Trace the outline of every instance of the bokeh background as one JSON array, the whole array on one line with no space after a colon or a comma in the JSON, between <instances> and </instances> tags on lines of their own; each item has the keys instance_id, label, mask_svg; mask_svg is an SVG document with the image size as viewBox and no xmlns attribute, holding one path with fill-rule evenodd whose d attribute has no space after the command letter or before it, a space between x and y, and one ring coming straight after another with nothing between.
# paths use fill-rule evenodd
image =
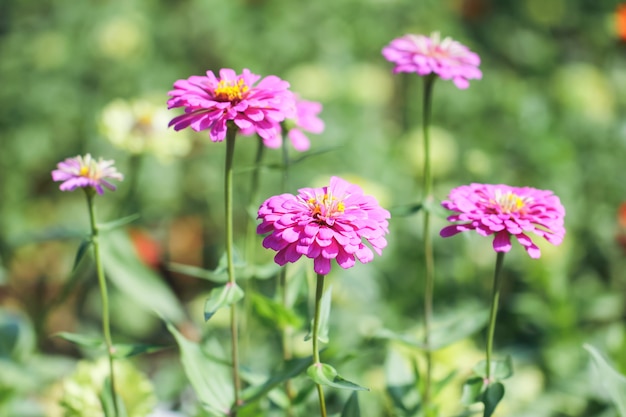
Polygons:
<instances>
[{"instance_id":1,"label":"bokeh background","mask_svg":"<svg viewBox=\"0 0 626 417\"><path fill-rule=\"evenodd\" d=\"M335 174L360 184L393 213L388 250L371 264L331 273L334 296L329 357L341 363L344 374L373 390L360 396L366 416L393 415L384 382L403 373L382 365L420 356L418 351L398 342L375 337L383 330L418 335L422 308L420 218L405 209L421 199L421 79L415 75L394 75L379 51L392 39L407 33L428 34L435 31L458 40L480 55L483 78L461 92L451 82L439 81L435 85L432 134L436 198L444 199L451 187L472 182L500 183L554 190L566 208L567 239L557 248L542 245L542 259L532 261L518 245L505 259L505 279L495 345L498 355L512 354L517 372L509 381L500 416L616 416L590 365L584 342L599 347L619 372L626 373L626 214L619 215L626 194L622 175L626 150L626 47L616 13L618 2L607 0L359 0L298 2L279 0L123 0L100 1L4 0L0 3L0 322L0 414L11 416L61 415L53 405L60 378L73 372L78 359L89 354L52 335L59 331L98 332L98 295L88 260L72 274L75 252L89 225L83 193L61 193L49 173L61 159L86 153L114 160L126 179L116 192L97 198L102 221L135 213L142 215L128 230L141 259L155 271L179 301L189 337L223 333L223 322L202 323L202 304L213 283L171 271L171 262L214 269L223 251L222 171L225 146L210 142L206 133L168 131L166 122L178 112L166 110L167 93L175 80L226 67L285 78L303 98L323 103L324 134L311 136L311 151L301 155L290 148L289 190L326 183ZM436 311L442 316L459 315L487 305L495 256L488 240L473 235L444 240L436 238ZM257 139L239 137L236 151L239 246L244 247L248 208L281 191L280 150L266 150L260 188L255 195L248 189ZM159 319L139 303L123 288L113 285L114 338L174 345ZM174 348L155 355L137 358L134 362L154 383L160 408L182 409L193 401ZM457 380L443 393L446 415L459 413L460 384L483 354L484 334L480 331L438 353L437 376L457 369ZM278 362L271 320L248 305L251 317L245 331L244 364L268 371ZM249 291L273 297L273 279L247 282ZM301 317L307 318L306 287L296 304ZM257 238L256 262L271 262ZM260 336L269 341L267 348L253 347ZM293 337L299 342L307 329L303 324ZM446 220L436 219L436 231Z\"/></svg>"}]
</instances>

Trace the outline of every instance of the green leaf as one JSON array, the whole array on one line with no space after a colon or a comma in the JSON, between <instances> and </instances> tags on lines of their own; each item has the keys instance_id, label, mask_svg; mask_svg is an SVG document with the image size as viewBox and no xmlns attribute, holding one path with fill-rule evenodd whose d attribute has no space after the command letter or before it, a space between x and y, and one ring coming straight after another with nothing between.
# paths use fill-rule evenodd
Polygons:
<instances>
[{"instance_id":1,"label":"green leaf","mask_svg":"<svg viewBox=\"0 0 626 417\"><path fill-rule=\"evenodd\" d=\"M91 237L87 237L82 240L77 250L72 269L74 272L84 257L90 247L91 247L92 243Z\"/></svg>"},{"instance_id":2,"label":"green leaf","mask_svg":"<svg viewBox=\"0 0 626 417\"><path fill-rule=\"evenodd\" d=\"M113 348L114 351L113 356L116 358L126 358L146 353L151 353L159 351L164 349L168 347L158 345L146 344L114 344Z\"/></svg>"},{"instance_id":3,"label":"green leaf","mask_svg":"<svg viewBox=\"0 0 626 417\"><path fill-rule=\"evenodd\" d=\"M186 265L178 263L168 263L168 270L174 272L210 281L216 283L222 284L227 282L228 278L225 270L221 270L217 272L214 270L209 270L195 266L190 265Z\"/></svg>"},{"instance_id":4,"label":"green leaf","mask_svg":"<svg viewBox=\"0 0 626 417\"><path fill-rule=\"evenodd\" d=\"M390 210L391 215L393 218L410 216L419 212L423 208L423 204L421 203L415 203L407 205L395 207L392 207Z\"/></svg>"},{"instance_id":5,"label":"green leaf","mask_svg":"<svg viewBox=\"0 0 626 417\"><path fill-rule=\"evenodd\" d=\"M490 417L495 410L498 404L503 398L505 393L505 389L503 384L499 382L496 382L489 385L486 389L483 395L483 399L484 407L483 417Z\"/></svg>"},{"instance_id":6,"label":"green leaf","mask_svg":"<svg viewBox=\"0 0 626 417\"><path fill-rule=\"evenodd\" d=\"M139 260L131 241L126 233L120 230L116 230L100 235L100 244L101 254L107 276L114 285L136 303L150 311L168 320L179 322L184 320L185 314L182 305L170 288L157 273L149 268Z\"/></svg>"},{"instance_id":7,"label":"green leaf","mask_svg":"<svg viewBox=\"0 0 626 417\"><path fill-rule=\"evenodd\" d=\"M297 315L293 309L286 308L284 305L260 294L252 293L251 298L253 308L257 316L269 323L274 323L278 329L283 329L289 326L292 327L299 328L302 324L302 319Z\"/></svg>"},{"instance_id":8,"label":"green leaf","mask_svg":"<svg viewBox=\"0 0 626 417\"><path fill-rule=\"evenodd\" d=\"M286 381L304 372L308 367L312 361L312 357L305 357L284 362L282 370L273 372L271 376L262 385L251 387L245 390L242 395L245 403L251 403L261 398L270 391Z\"/></svg>"},{"instance_id":9,"label":"green leaf","mask_svg":"<svg viewBox=\"0 0 626 417\"><path fill-rule=\"evenodd\" d=\"M385 378L387 385L386 390L391 399L396 410L401 410L401 415L414 416L421 407L421 398L418 388L419 376L414 361L413 363L398 351L399 350L391 344L384 363Z\"/></svg>"},{"instance_id":10,"label":"green leaf","mask_svg":"<svg viewBox=\"0 0 626 417\"><path fill-rule=\"evenodd\" d=\"M617 372L604 358L600 352L594 347L588 344L582 345L590 354L593 362L601 378L601 383L614 403L619 412L621 417L626 417L626 377Z\"/></svg>"},{"instance_id":11,"label":"green leaf","mask_svg":"<svg viewBox=\"0 0 626 417\"><path fill-rule=\"evenodd\" d=\"M358 399L358 392L354 391L350 396L341 414L341 417L359 417L361 416L359 404Z\"/></svg>"},{"instance_id":12,"label":"green leaf","mask_svg":"<svg viewBox=\"0 0 626 417\"><path fill-rule=\"evenodd\" d=\"M104 381L103 387L99 395L100 400L104 413L105 417L129 417L123 400L119 394L115 393L117 409L114 405L110 378L111 377L107 376Z\"/></svg>"},{"instance_id":13,"label":"green leaf","mask_svg":"<svg viewBox=\"0 0 626 417\"><path fill-rule=\"evenodd\" d=\"M462 392L461 401L462 404L468 406L475 403L482 402L482 396L484 389L484 379L481 377L474 377L467 380L464 384L462 388Z\"/></svg>"},{"instance_id":14,"label":"green leaf","mask_svg":"<svg viewBox=\"0 0 626 417\"><path fill-rule=\"evenodd\" d=\"M130 215L119 219L104 223L98 225L99 230L103 232L113 230L125 225L129 224L140 218L140 215L137 213Z\"/></svg>"},{"instance_id":15,"label":"green leaf","mask_svg":"<svg viewBox=\"0 0 626 417\"><path fill-rule=\"evenodd\" d=\"M199 345L188 340L178 332L174 325L168 322L167 327L175 338L179 346L182 364L186 374L199 399L203 402L203 406L214 414L227 417L234 400L231 377L230 379L231 369L222 363L215 360ZM217 356L224 356L218 341L212 340L209 345L212 353Z\"/></svg>"},{"instance_id":16,"label":"green leaf","mask_svg":"<svg viewBox=\"0 0 626 417\"><path fill-rule=\"evenodd\" d=\"M104 348L105 344L102 338L66 332L59 332L54 335L70 342L80 346L93 349L96 348Z\"/></svg>"},{"instance_id":17,"label":"green leaf","mask_svg":"<svg viewBox=\"0 0 626 417\"><path fill-rule=\"evenodd\" d=\"M423 206L424 210L428 212L434 216L442 219L446 219L451 214L447 210L442 207L439 201L432 200L428 200L423 202Z\"/></svg>"},{"instance_id":18,"label":"green leaf","mask_svg":"<svg viewBox=\"0 0 626 417\"><path fill-rule=\"evenodd\" d=\"M244 291L235 283L228 283L223 286L216 288L211 291L208 299L205 301L204 314L205 321L207 321L215 314L217 310L235 303L244 297Z\"/></svg>"},{"instance_id":19,"label":"green leaf","mask_svg":"<svg viewBox=\"0 0 626 417\"><path fill-rule=\"evenodd\" d=\"M328 335L329 333L329 320L331 307L332 285L323 293L320 305L320 316L318 334L318 340L323 343L328 343L329 339ZM307 341L312 338L312 332L314 321L315 320L311 320L311 323L309 333L306 335L304 340Z\"/></svg>"},{"instance_id":20,"label":"green leaf","mask_svg":"<svg viewBox=\"0 0 626 417\"><path fill-rule=\"evenodd\" d=\"M512 357L508 354L504 360L491 360L490 377L492 381L500 381L509 378L513 375L513 370ZM483 378L487 378L486 367L486 361L482 359L473 369L474 373L479 376Z\"/></svg>"},{"instance_id":21,"label":"green leaf","mask_svg":"<svg viewBox=\"0 0 626 417\"><path fill-rule=\"evenodd\" d=\"M326 386L343 389L369 391L369 389L347 380L340 376L334 368L327 364L318 363L310 366L307 370L307 374L315 383Z\"/></svg>"}]
</instances>

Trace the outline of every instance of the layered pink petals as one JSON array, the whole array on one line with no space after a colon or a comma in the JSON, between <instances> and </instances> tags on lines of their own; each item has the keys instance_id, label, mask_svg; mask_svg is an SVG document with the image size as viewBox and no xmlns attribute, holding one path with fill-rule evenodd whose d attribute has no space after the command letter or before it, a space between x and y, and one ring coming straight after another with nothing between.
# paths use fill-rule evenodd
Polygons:
<instances>
[{"instance_id":1,"label":"layered pink petals","mask_svg":"<svg viewBox=\"0 0 626 417\"><path fill-rule=\"evenodd\" d=\"M482 236L494 235L493 247L496 252L509 252L512 246L510 236L514 236L532 258L540 258L540 251L529 236L531 233L543 238L555 245L560 245L565 235L564 221L565 210L557 196L551 191L540 190L528 187L512 187L505 185L471 184L455 188L451 191L448 200L442 201L442 206L456 213L448 217L449 221L458 223L443 228L439 234L444 238L466 231L474 230Z\"/></svg>"},{"instance_id":2,"label":"layered pink petals","mask_svg":"<svg viewBox=\"0 0 626 417\"><path fill-rule=\"evenodd\" d=\"M257 233L262 234L270 233L263 241L263 247L277 251L275 261L280 265L299 260L303 255L314 260L314 269L319 274L329 274L333 258L343 268L349 268L355 265L357 259L364 264L374 259L373 251L380 255L387 244L385 236L388 232L389 212L379 206L375 198L363 194L361 188L338 177L332 177L328 187L299 189L299 195L284 194L271 197L262 204L258 212L258 218L262 220L257 229Z\"/></svg>"},{"instance_id":3,"label":"layered pink petals","mask_svg":"<svg viewBox=\"0 0 626 417\"><path fill-rule=\"evenodd\" d=\"M289 83L275 76L268 76L262 79L245 68L241 75L237 75L233 69L220 69L219 78L211 71L207 71L206 76L192 76L185 80L179 80L174 83L174 89L168 93L171 97L168 101L168 109L183 107L185 113L172 119L169 124L177 131L189 127L196 131L208 130L211 140L215 142L224 140L228 121L232 122L245 133L256 133L265 141L272 142L280 139L279 123L288 118L294 117L294 96L289 90Z\"/></svg>"},{"instance_id":4,"label":"layered pink petals","mask_svg":"<svg viewBox=\"0 0 626 417\"><path fill-rule=\"evenodd\" d=\"M458 88L465 89L469 87L469 79L482 79L482 73L478 68L481 59L477 54L472 52L465 46L447 37L442 40L437 32L429 36L409 34L393 40L382 51L383 56L389 61L395 63L394 72L413 72L423 76L433 73L445 80L452 80Z\"/></svg>"},{"instance_id":5,"label":"layered pink petals","mask_svg":"<svg viewBox=\"0 0 626 417\"><path fill-rule=\"evenodd\" d=\"M296 99L296 106L295 127L291 128L287 134L292 144L297 151L305 151L309 149L310 145L310 141L304 132L319 134L323 132L325 126L323 121L318 116L322 109L321 103L317 102Z\"/></svg>"},{"instance_id":6,"label":"layered pink petals","mask_svg":"<svg viewBox=\"0 0 626 417\"><path fill-rule=\"evenodd\" d=\"M123 175L115 169L113 160L93 159L89 153L84 156L77 156L72 158L68 158L64 161L57 164L57 169L51 172L53 181L61 181L60 191L72 191L77 188L94 188L98 194L104 194L104 187L114 191L116 186L109 181L112 180L123 180Z\"/></svg>"}]
</instances>

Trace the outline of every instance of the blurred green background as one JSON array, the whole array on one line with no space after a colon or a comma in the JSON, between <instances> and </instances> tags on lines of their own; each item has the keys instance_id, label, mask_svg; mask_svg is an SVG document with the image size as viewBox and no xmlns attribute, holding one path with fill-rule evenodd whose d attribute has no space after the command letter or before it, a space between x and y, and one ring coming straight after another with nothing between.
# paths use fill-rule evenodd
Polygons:
<instances>
[{"instance_id":1,"label":"blurred green background","mask_svg":"<svg viewBox=\"0 0 626 417\"><path fill-rule=\"evenodd\" d=\"M70 372L81 352L52 334L98 328L97 296L88 264L71 276L74 253L89 224L82 193L61 193L49 174L62 159L86 152L112 160L127 177L116 192L97 198L102 221L139 212L131 236L145 259L149 259L187 310L191 333L204 333L221 324L202 324L202 304L212 284L168 271L170 261L214 269L223 250L222 173L225 146L210 141L207 134L166 130L167 120L179 112L163 112L173 81L224 67L285 78L303 98L322 102L325 133L311 136L311 155L290 168L288 190L324 184L335 174L360 184L395 214L420 199L421 158L420 143L421 79L413 74L394 75L379 51L391 40L407 33L428 34L436 30L461 42L480 55L483 78L461 92L450 82L438 81L435 86L432 134L436 197L444 199L451 187L472 182L500 183L554 190L566 208L566 241L558 248L541 245L543 258L532 261L517 244L505 262L505 279L495 345L499 355L513 354L517 374L509 381L500 416L616 416L590 367L582 343L591 343L604 351L618 370L626 374L626 266L619 209L625 194L622 172L626 150L626 45L618 38L615 22L616 1L578 0L359 0L298 2L281 0L77 1L61 0L2 0L0 12L0 318L23 339L3 354L1 366L26 366L32 377L16 384L0 370L0 399L14 415L42 415L48 390L60 376ZM380 362L402 346L372 337L383 327L398 332L417 332L421 321L421 223L418 216L393 216L388 250L371 264L331 273L335 295L331 351L352 353L344 373L374 390L360 399L374 415L389 415ZM487 305L495 256L488 240L473 235L444 240L436 238L436 311L462 314L469 305ZM159 321L114 287L114 338L173 344ZM184 391L184 379L172 351L156 358L136 361L154 380L160 401L175 407ZM241 137L236 145L238 234L245 234L250 193L249 176L257 139ZM481 332L441 352L437 375L457 368L462 379L481 356L484 339ZM252 206L280 191L280 150L266 150L261 187ZM273 366L271 346L244 352L244 362ZM446 397L447 416L459 410L457 384ZM272 296L273 280L250 283L252 290ZM247 327L249 340L271 333L271 325ZM152 137L150 144L129 144L127 136ZM257 261L270 262L258 239ZM131 115L136 118L126 131L121 127ZM306 298L298 304L306 318ZM435 231L446 222L436 219Z\"/></svg>"}]
</instances>

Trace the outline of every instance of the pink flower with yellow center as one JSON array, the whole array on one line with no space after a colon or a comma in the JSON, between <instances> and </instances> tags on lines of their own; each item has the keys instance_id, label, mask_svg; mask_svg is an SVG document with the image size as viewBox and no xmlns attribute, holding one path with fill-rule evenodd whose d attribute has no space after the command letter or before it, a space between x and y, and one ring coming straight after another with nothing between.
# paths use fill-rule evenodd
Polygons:
<instances>
[{"instance_id":1,"label":"pink flower with yellow center","mask_svg":"<svg viewBox=\"0 0 626 417\"><path fill-rule=\"evenodd\" d=\"M563 240L565 233L564 222L565 210L557 196L551 192L528 187L511 187L506 185L474 184L463 186L452 189L448 199L442 202L442 206L457 213L447 217L450 222L463 222L442 228L440 233L441 237L449 237L461 232L472 230L483 236L494 235L493 247L496 252L509 252L512 246L510 240L512 235L521 244L532 258L540 258L540 251L527 234L532 233L545 239L552 244L559 245Z\"/></svg>"},{"instance_id":2,"label":"pink flower with yellow center","mask_svg":"<svg viewBox=\"0 0 626 417\"><path fill-rule=\"evenodd\" d=\"M96 190L98 194L104 194L104 187L114 191L116 188L109 180L123 180L123 175L115 169L113 160L93 159L89 153L84 156L77 156L72 158L68 158L64 161L57 164L57 169L51 173L53 181L62 181L60 188L61 191L72 191L77 188L92 188Z\"/></svg>"},{"instance_id":3,"label":"pink flower with yellow center","mask_svg":"<svg viewBox=\"0 0 626 417\"><path fill-rule=\"evenodd\" d=\"M389 212L379 206L377 200L373 197L364 195L361 188L338 177L332 177L329 186L318 188L301 188L298 195L284 194L271 197L262 204L258 212L258 217L262 222L257 229L257 233L262 234L271 233L263 239L263 247L277 251L274 261L281 266L299 260L303 255L314 260L314 271L319 274L328 274L331 268L331 261L335 258L340 267L347 269L355 265L357 259L364 264L373 260L373 251L380 255L387 244L385 236L388 232Z\"/></svg>"},{"instance_id":4,"label":"pink flower with yellow center","mask_svg":"<svg viewBox=\"0 0 626 417\"><path fill-rule=\"evenodd\" d=\"M173 90L168 93L172 98L168 102L168 109L183 107L185 113L172 119L169 124L177 131L189 127L196 131L209 130L209 135L212 141L223 141L226 135L227 122L232 120L239 129L248 133L257 133L265 141L274 141L279 132L276 128L285 118L292 117L294 110L293 94L289 90L289 83L275 76L268 76L262 79L245 68L240 76L233 69L221 69L217 78L212 71L207 71L206 76L192 76L187 79L175 81Z\"/></svg>"},{"instance_id":5,"label":"pink flower with yellow center","mask_svg":"<svg viewBox=\"0 0 626 417\"><path fill-rule=\"evenodd\" d=\"M409 34L395 39L387 46L383 48L382 53L387 60L396 64L393 73L404 72L414 72L422 76L433 73L445 80L452 80L458 88L465 89L469 87L469 79L482 79L482 73L478 68L481 59L477 54L472 52L464 45L447 37L442 40L438 32L429 36Z\"/></svg>"}]
</instances>

